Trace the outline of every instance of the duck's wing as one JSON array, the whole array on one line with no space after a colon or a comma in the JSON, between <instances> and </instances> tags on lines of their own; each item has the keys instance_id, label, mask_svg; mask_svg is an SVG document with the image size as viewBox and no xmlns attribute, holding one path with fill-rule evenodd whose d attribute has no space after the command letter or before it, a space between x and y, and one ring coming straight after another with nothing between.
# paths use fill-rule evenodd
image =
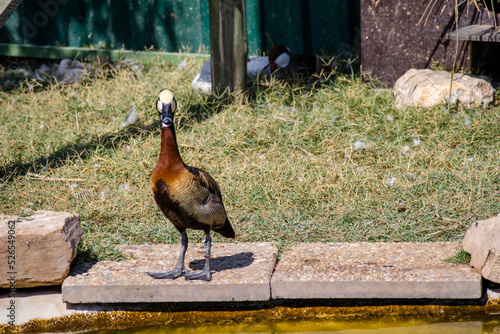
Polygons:
<instances>
[{"instance_id":1,"label":"duck's wing","mask_svg":"<svg viewBox=\"0 0 500 334\"><path fill-rule=\"evenodd\" d=\"M195 167L186 166L188 172L192 174L194 178L198 181L200 186L205 189L208 190L209 193L218 196L222 201L222 197L220 189L218 185L214 179L206 172L202 170Z\"/></svg>"},{"instance_id":2,"label":"duck's wing","mask_svg":"<svg viewBox=\"0 0 500 334\"><path fill-rule=\"evenodd\" d=\"M211 221L209 224L213 230L228 238L235 238L235 233L227 217L223 203L220 188L214 179L206 172L197 168L187 166L188 171L205 191L207 191L208 195L204 201L204 205L198 207L197 214L203 213L203 218L212 217ZM200 218L200 222L205 220Z\"/></svg>"}]
</instances>

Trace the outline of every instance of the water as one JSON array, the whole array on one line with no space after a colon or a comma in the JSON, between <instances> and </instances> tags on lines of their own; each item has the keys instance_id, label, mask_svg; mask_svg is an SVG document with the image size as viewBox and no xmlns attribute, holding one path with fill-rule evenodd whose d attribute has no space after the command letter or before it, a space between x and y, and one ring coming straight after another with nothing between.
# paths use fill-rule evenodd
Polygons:
<instances>
[{"instance_id":1,"label":"water","mask_svg":"<svg viewBox=\"0 0 500 334\"><path fill-rule=\"evenodd\" d=\"M143 327L124 329L104 330L85 332L87 334L160 334L172 333L176 334L187 333L199 333L214 334L218 333L243 334L267 333L278 334L285 333L358 334L437 334L481 334L485 333L500 334L500 315L490 319L479 321L456 321L431 323L419 320L375 321L342 321L322 320L300 321L262 322L251 324L214 324L190 326L165 326Z\"/></svg>"}]
</instances>

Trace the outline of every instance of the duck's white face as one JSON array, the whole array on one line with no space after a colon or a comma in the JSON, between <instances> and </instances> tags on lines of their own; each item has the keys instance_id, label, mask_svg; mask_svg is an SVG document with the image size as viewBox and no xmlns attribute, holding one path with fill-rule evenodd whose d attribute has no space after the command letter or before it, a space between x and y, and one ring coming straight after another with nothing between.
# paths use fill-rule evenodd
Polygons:
<instances>
[{"instance_id":1,"label":"duck's white face","mask_svg":"<svg viewBox=\"0 0 500 334\"><path fill-rule=\"evenodd\" d=\"M176 110L176 101L173 92L169 89L163 89L160 93L156 104L157 110L159 114L162 126L162 127L170 127L173 123L173 115Z\"/></svg>"}]
</instances>

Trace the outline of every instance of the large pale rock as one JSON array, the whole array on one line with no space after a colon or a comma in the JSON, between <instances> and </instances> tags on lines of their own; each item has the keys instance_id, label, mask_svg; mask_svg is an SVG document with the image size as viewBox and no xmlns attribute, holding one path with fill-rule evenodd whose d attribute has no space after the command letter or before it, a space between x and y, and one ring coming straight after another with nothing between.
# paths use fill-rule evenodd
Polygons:
<instances>
[{"instance_id":1,"label":"large pale rock","mask_svg":"<svg viewBox=\"0 0 500 334\"><path fill-rule=\"evenodd\" d=\"M496 217L474 223L469 229L466 234L463 241L463 249L471 255L471 260L470 265L480 271L483 277L493 282L500 283L500 215L496 216Z\"/></svg>"},{"instance_id":2,"label":"large pale rock","mask_svg":"<svg viewBox=\"0 0 500 334\"><path fill-rule=\"evenodd\" d=\"M393 89L395 96L395 108L402 109L408 107L419 107L428 108L442 104L458 104L470 107L485 107L494 100L494 89L490 83L484 79L463 74L457 73L453 75L453 82L450 95L451 73L444 71L438 71L410 69L401 77L397 81Z\"/></svg>"},{"instance_id":3,"label":"large pale rock","mask_svg":"<svg viewBox=\"0 0 500 334\"><path fill-rule=\"evenodd\" d=\"M54 285L61 284L69 272L71 263L76 255L76 248L83 234L78 215L65 212L38 211L31 217L15 217L11 216L0 220L0 288L9 288L14 289L14 282L16 288Z\"/></svg>"}]
</instances>

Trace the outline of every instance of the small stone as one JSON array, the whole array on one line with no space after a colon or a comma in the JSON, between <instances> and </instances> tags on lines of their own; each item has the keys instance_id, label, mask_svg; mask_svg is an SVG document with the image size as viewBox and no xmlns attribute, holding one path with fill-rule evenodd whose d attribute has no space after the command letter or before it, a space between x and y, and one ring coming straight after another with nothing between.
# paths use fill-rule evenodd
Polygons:
<instances>
[{"instance_id":1,"label":"small stone","mask_svg":"<svg viewBox=\"0 0 500 334\"><path fill-rule=\"evenodd\" d=\"M489 219L473 223L465 235L463 242L463 249L471 255L471 260L470 265L481 273L484 278L496 283L500 283L500 215Z\"/></svg>"}]
</instances>

